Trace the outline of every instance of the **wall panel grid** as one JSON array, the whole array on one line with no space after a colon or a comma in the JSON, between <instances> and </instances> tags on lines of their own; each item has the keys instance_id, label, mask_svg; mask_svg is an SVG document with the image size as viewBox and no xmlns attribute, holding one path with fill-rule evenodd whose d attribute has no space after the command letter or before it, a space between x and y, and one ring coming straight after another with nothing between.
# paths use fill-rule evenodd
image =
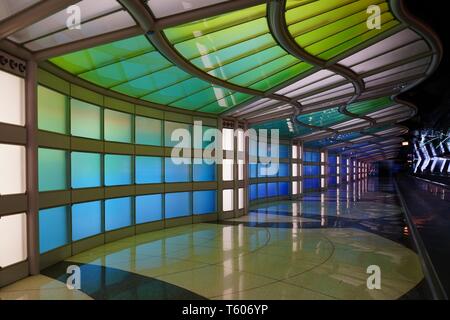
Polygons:
<instances>
[{"instance_id":1,"label":"wall panel grid","mask_svg":"<svg viewBox=\"0 0 450 320\"><path fill-rule=\"evenodd\" d=\"M68 83L51 81L48 74L42 73L38 88L39 172L40 210L39 214L41 254L45 259L70 244L75 248L81 243L92 241L102 235L100 243L116 238L118 234L129 235L137 232L182 223L192 223L196 218L216 220L221 209L218 205L218 166L202 159L202 151L211 141L194 141L194 122L202 121L201 139L206 130L217 127L217 118L200 117L153 109L132 104L95 93Z\"/></svg>"}]
</instances>

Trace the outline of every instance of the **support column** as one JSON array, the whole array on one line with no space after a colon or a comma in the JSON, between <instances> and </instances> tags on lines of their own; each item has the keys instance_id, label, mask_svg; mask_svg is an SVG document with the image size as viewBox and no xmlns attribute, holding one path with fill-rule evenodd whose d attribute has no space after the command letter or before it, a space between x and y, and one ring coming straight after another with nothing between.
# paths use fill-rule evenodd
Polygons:
<instances>
[{"instance_id":1,"label":"support column","mask_svg":"<svg viewBox=\"0 0 450 320\"><path fill-rule=\"evenodd\" d=\"M39 224L38 220L39 204L38 199L39 195L38 184L38 128L37 105L37 63L31 60L27 62L27 67L25 85L26 117L27 147L26 145L27 193L28 208L27 217L27 226L28 238L27 242L29 269L30 275L36 275L40 273L39 238Z\"/></svg>"}]
</instances>

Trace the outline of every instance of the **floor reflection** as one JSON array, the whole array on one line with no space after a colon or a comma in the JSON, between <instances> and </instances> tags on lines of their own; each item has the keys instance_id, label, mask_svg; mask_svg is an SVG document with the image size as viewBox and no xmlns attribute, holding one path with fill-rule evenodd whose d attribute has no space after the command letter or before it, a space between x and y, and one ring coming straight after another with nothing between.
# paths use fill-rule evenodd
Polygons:
<instances>
[{"instance_id":1,"label":"floor reflection","mask_svg":"<svg viewBox=\"0 0 450 320\"><path fill-rule=\"evenodd\" d=\"M82 286L80 292L93 299L341 299L383 299L420 298L414 289L421 285L423 277L418 256L404 244L410 235L405 231L400 208L392 185L381 181L369 180L321 193L306 195L302 201L281 201L255 206L247 216L221 222L190 225L138 235L101 246L74 256L62 263L44 271L45 277L57 279L62 284L67 277L65 270L69 264L80 265L82 272ZM382 273L382 290L368 290L367 285L367 268L372 265L380 266ZM0 297L5 294L6 290L0 290Z\"/></svg>"}]
</instances>

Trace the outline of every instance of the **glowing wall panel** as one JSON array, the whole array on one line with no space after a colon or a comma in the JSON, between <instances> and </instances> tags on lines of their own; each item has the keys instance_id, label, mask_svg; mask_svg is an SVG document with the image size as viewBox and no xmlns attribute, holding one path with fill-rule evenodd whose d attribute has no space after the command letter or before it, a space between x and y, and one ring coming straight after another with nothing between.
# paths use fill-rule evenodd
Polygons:
<instances>
[{"instance_id":1,"label":"glowing wall panel","mask_svg":"<svg viewBox=\"0 0 450 320\"><path fill-rule=\"evenodd\" d=\"M24 79L0 70L0 96L2 97L2 101L0 104L0 122L21 126L25 125L25 83Z\"/></svg>"},{"instance_id":2,"label":"glowing wall panel","mask_svg":"<svg viewBox=\"0 0 450 320\"><path fill-rule=\"evenodd\" d=\"M151 195L136 196L136 224L146 223L163 219L163 196L160 194L153 194Z\"/></svg>"},{"instance_id":3,"label":"glowing wall panel","mask_svg":"<svg viewBox=\"0 0 450 320\"><path fill-rule=\"evenodd\" d=\"M67 96L41 86L38 86L38 127L40 130L44 130L64 134L68 134L68 100Z\"/></svg>"},{"instance_id":4,"label":"glowing wall panel","mask_svg":"<svg viewBox=\"0 0 450 320\"><path fill-rule=\"evenodd\" d=\"M2 268L23 261L27 259L27 229L26 214L22 213L18 214L3 216L0 220L0 268Z\"/></svg>"},{"instance_id":5,"label":"glowing wall panel","mask_svg":"<svg viewBox=\"0 0 450 320\"><path fill-rule=\"evenodd\" d=\"M281 196L285 196L289 195L289 183L287 182L279 182L279 195Z\"/></svg>"},{"instance_id":6,"label":"glowing wall panel","mask_svg":"<svg viewBox=\"0 0 450 320\"><path fill-rule=\"evenodd\" d=\"M257 185L258 193L258 199L259 199L267 197L267 192L266 185L267 187L266 183L260 183Z\"/></svg>"},{"instance_id":7,"label":"glowing wall panel","mask_svg":"<svg viewBox=\"0 0 450 320\"><path fill-rule=\"evenodd\" d=\"M49 251L60 247L65 245L69 243L69 225L68 210L69 210L67 206L59 207L41 210L39 212L39 235L40 253L44 253Z\"/></svg>"},{"instance_id":8,"label":"glowing wall panel","mask_svg":"<svg viewBox=\"0 0 450 320\"><path fill-rule=\"evenodd\" d=\"M223 204L222 208L224 212L234 210L234 190L230 189L225 189L227 190L223 190L222 197Z\"/></svg>"},{"instance_id":9,"label":"glowing wall panel","mask_svg":"<svg viewBox=\"0 0 450 320\"><path fill-rule=\"evenodd\" d=\"M111 199L105 200L105 231L109 231L118 229L123 228L129 226L133 224L132 211L133 205L131 197L121 198Z\"/></svg>"},{"instance_id":10,"label":"glowing wall panel","mask_svg":"<svg viewBox=\"0 0 450 320\"><path fill-rule=\"evenodd\" d=\"M187 216L191 215L191 192L181 192L177 193L165 193L165 219L180 217Z\"/></svg>"},{"instance_id":11,"label":"glowing wall panel","mask_svg":"<svg viewBox=\"0 0 450 320\"><path fill-rule=\"evenodd\" d=\"M101 109L94 105L75 99L70 99L71 109L71 134L75 136L94 139L101 139Z\"/></svg>"},{"instance_id":12,"label":"glowing wall panel","mask_svg":"<svg viewBox=\"0 0 450 320\"><path fill-rule=\"evenodd\" d=\"M216 197L217 192L214 190L210 190L206 191L194 191L193 194L193 214L205 214L212 213L216 212L216 201L217 195Z\"/></svg>"},{"instance_id":13,"label":"glowing wall panel","mask_svg":"<svg viewBox=\"0 0 450 320\"><path fill-rule=\"evenodd\" d=\"M277 183L268 183L267 186L267 197L274 197L278 195L278 188Z\"/></svg>"},{"instance_id":14,"label":"glowing wall panel","mask_svg":"<svg viewBox=\"0 0 450 320\"><path fill-rule=\"evenodd\" d=\"M41 192L45 191L62 190L67 188L67 152L62 150L39 148L38 155L38 163L39 171L38 169L39 183L39 191Z\"/></svg>"},{"instance_id":15,"label":"glowing wall panel","mask_svg":"<svg viewBox=\"0 0 450 320\"><path fill-rule=\"evenodd\" d=\"M76 204L72 205L72 240L76 241L102 233L102 201L94 201L92 202L88 202Z\"/></svg>"},{"instance_id":16,"label":"glowing wall panel","mask_svg":"<svg viewBox=\"0 0 450 320\"><path fill-rule=\"evenodd\" d=\"M136 116L135 121L135 136L136 144L148 145L157 146L162 146L162 121L160 120L148 118L144 117Z\"/></svg>"},{"instance_id":17,"label":"glowing wall panel","mask_svg":"<svg viewBox=\"0 0 450 320\"><path fill-rule=\"evenodd\" d=\"M25 147L16 145L4 144L0 144L0 157L1 161L0 172L0 195L21 194L26 193L26 154Z\"/></svg>"},{"instance_id":18,"label":"glowing wall panel","mask_svg":"<svg viewBox=\"0 0 450 320\"><path fill-rule=\"evenodd\" d=\"M252 201L257 199L257 185L255 184L251 184L249 188L249 200Z\"/></svg>"},{"instance_id":19,"label":"glowing wall panel","mask_svg":"<svg viewBox=\"0 0 450 320\"><path fill-rule=\"evenodd\" d=\"M106 141L110 141L126 143L132 143L132 115L126 113L105 109L104 112L104 138Z\"/></svg>"},{"instance_id":20,"label":"glowing wall panel","mask_svg":"<svg viewBox=\"0 0 450 320\"><path fill-rule=\"evenodd\" d=\"M136 176L135 178L136 184L141 184L162 183L162 159L164 158L156 157L136 156L135 162L136 162L135 169L136 167Z\"/></svg>"},{"instance_id":21,"label":"glowing wall panel","mask_svg":"<svg viewBox=\"0 0 450 320\"><path fill-rule=\"evenodd\" d=\"M192 136L192 125L189 124L179 123L168 121L164 121L164 145L168 147L190 148L192 144L191 140ZM176 130L181 129L183 130ZM186 134L189 133L189 135Z\"/></svg>"},{"instance_id":22,"label":"glowing wall panel","mask_svg":"<svg viewBox=\"0 0 450 320\"><path fill-rule=\"evenodd\" d=\"M193 164L193 181L195 182L199 182L216 181L216 168L215 164L208 164L204 162L201 163L203 164Z\"/></svg>"},{"instance_id":23,"label":"glowing wall panel","mask_svg":"<svg viewBox=\"0 0 450 320\"><path fill-rule=\"evenodd\" d=\"M279 163L279 169L278 176L281 177L289 177L289 164L287 163Z\"/></svg>"},{"instance_id":24,"label":"glowing wall panel","mask_svg":"<svg viewBox=\"0 0 450 320\"><path fill-rule=\"evenodd\" d=\"M132 184L132 157L127 155L115 155L108 154L104 155L105 167L105 186L123 185Z\"/></svg>"},{"instance_id":25,"label":"glowing wall panel","mask_svg":"<svg viewBox=\"0 0 450 320\"><path fill-rule=\"evenodd\" d=\"M171 158L165 158L165 182L169 183L182 182L189 182L190 180L190 166L189 164L181 163L174 163Z\"/></svg>"},{"instance_id":26,"label":"glowing wall panel","mask_svg":"<svg viewBox=\"0 0 450 320\"><path fill-rule=\"evenodd\" d=\"M72 188L84 188L97 187L101 186L101 163L102 159L100 154L93 153L75 152L71 152L71 178Z\"/></svg>"}]
</instances>

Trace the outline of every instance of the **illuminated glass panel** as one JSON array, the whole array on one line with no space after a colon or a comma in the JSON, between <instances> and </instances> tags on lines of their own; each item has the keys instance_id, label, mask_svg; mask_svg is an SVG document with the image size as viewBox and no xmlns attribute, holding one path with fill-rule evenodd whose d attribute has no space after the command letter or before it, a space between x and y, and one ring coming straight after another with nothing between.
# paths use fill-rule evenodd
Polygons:
<instances>
[{"instance_id":1,"label":"illuminated glass panel","mask_svg":"<svg viewBox=\"0 0 450 320\"><path fill-rule=\"evenodd\" d=\"M216 196L217 192L214 190L211 190L207 191L194 191L193 194L193 214L205 214L212 213L216 212Z\"/></svg>"},{"instance_id":2,"label":"illuminated glass panel","mask_svg":"<svg viewBox=\"0 0 450 320\"><path fill-rule=\"evenodd\" d=\"M38 86L38 129L43 130L50 131L63 134L68 134L68 97L55 91L46 88L42 86Z\"/></svg>"},{"instance_id":3,"label":"illuminated glass panel","mask_svg":"<svg viewBox=\"0 0 450 320\"><path fill-rule=\"evenodd\" d=\"M130 143L132 142L132 116L126 113L105 109L104 112L104 131L105 129L104 139L108 141L113 141L117 142Z\"/></svg>"},{"instance_id":4,"label":"illuminated glass panel","mask_svg":"<svg viewBox=\"0 0 450 320\"><path fill-rule=\"evenodd\" d=\"M167 219L179 217L187 216L191 215L191 192L180 192L176 193L165 193L165 218Z\"/></svg>"},{"instance_id":5,"label":"illuminated glass panel","mask_svg":"<svg viewBox=\"0 0 450 320\"><path fill-rule=\"evenodd\" d=\"M0 157L1 161L0 172L0 195L21 194L26 193L26 152L24 146L5 144L0 144Z\"/></svg>"},{"instance_id":6,"label":"illuminated glass panel","mask_svg":"<svg viewBox=\"0 0 450 320\"><path fill-rule=\"evenodd\" d=\"M136 144L148 145L157 146L162 146L162 120L153 119L139 116L136 116L135 121L136 132L135 133Z\"/></svg>"},{"instance_id":7,"label":"illuminated glass panel","mask_svg":"<svg viewBox=\"0 0 450 320\"><path fill-rule=\"evenodd\" d=\"M234 190L232 189L227 189L222 191L222 210L225 212L229 211L234 210Z\"/></svg>"},{"instance_id":8,"label":"illuminated glass panel","mask_svg":"<svg viewBox=\"0 0 450 320\"><path fill-rule=\"evenodd\" d=\"M24 79L6 72L0 70L0 95L2 98L2 103L0 103L0 122L21 126L25 125L25 83Z\"/></svg>"},{"instance_id":9,"label":"illuminated glass panel","mask_svg":"<svg viewBox=\"0 0 450 320\"><path fill-rule=\"evenodd\" d=\"M117 155L107 154L104 156L105 166L105 186L126 185L132 183L132 157L127 155Z\"/></svg>"},{"instance_id":10,"label":"illuminated glass panel","mask_svg":"<svg viewBox=\"0 0 450 320\"><path fill-rule=\"evenodd\" d=\"M320 189L320 178L305 178L304 181L303 187L305 192L308 191Z\"/></svg>"},{"instance_id":11,"label":"illuminated glass panel","mask_svg":"<svg viewBox=\"0 0 450 320\"><path fill-rule=\"evenodd\" d=\"M146 223L154 221L162 220L163 216L163 196L160 194L153 194L151 195L136 196L136 224Z\"/></svg>"},{"instance_id":12,"label":"illuminated glass panel","mask_svg":"<svg viewBox=\"0 0 450 320\"><path fill-rule=\"evenodd\" d=\"M304 161L309 162L320 162L320 153L318 152L305 151L304 154Z\"/></svg>"},{"instance_id":13,"label":"illuminated glass panel","mask_svg":"<svg viewBox=\"0 0 450 320\"><path fill-rule=\"evenodd\" d=\"M194 182L198 182L215 181L216 179L216 168L215 164L207 164L203 160L201 164L193 164L193 180Z\"/></svg>"},{"instance_id":14,"label":"illuminated glass panel","mask_svg":"<svg viewBox=\"0 0 450 320\"><path fill-rule=\"evenodd\" d=\"M105 231L109 231L118 229L126 227L132 225L133 221L132 212L132 208L133 206L131 197L126 197L124 198L109 199L105 200Z\"/></svg>"},{"instance_id":15,"label":"illuminated glass panel","mask_svg":"<svg viewBox=\"0 0 450 320\"><path fill-rule=\"evenodd\" d=\"M141 184L162 183L162 159L164 158L156 157L136 156L136 166L135 164L136 172L136 176L135 178L136 184Z\"/></svg>"},{"instance_id":16,"label":"illuminated glass panel","mask_svg":"<svg viewBox=\"0 0 450 320\"><path fill-rule=\"evenodd\" d=\"M102 233L102 201L94 201L92 202L88 202L76 204L72 205L72 240L76 241Z\"/></svg>"},{"instance_id":17,"label":"illuminated glass panel","mask_svg":"<svg viewBox=\"0 0 450 320\"><path fill-rule=\"evenodd\" d=\"M281 177L288 177L289 175L289 164L287 163L279 163L279 169L278 176Z\"/></svg>"},{"instance_id":18,"label":"illuminated glass panel","mask_svg":"<svg viewBox=\"0 0 450 320\"><path fill-rule=\"evenodd\" d=\"M198 110L203 112L218 113L253 98L253 96L237 92L213 85L191 75L174 65L155 49L143 35L118 41L51 59L52 62L61 68L74 74L83 79L105 88L137 98L156 103L189 110Z\"/></svg>"},{"instance_id":19,"label":"illuminated glass panel","mask_svg":"<svg viewBox=\"0 0 450 320\"><path fill-rule=\"evenodd\" d=\"M278 195L278 184L274 182L275 183L268 183L267 186L267 197L273 197Z\"/></svg>"},{"instance_id":20,"label":"illuminated glass panel","mask_svg":"<svg viewBox=\"0 0 450 320\"><path fill-rule=\"evenodd\" d=\"M39 213L39 245L40 253L44 253L49 251L60 247L65 245L69 243L69 219L68 212L69 208L65 206L53 208L40 210Z\"/></svg>"},{"instance_id":21,"label":"illuminated glass panel","mask_svg":"<svg viewBox=\"0 0 450 320\"><path fill-rule=\"evenodd\" d=\"M281 196L285 196L289 195L289 183L287 182L281 182L277 183L279 184L279 195Z\"/></svg>"},{"instance_id":22,"label":"illuminated glass panel","mask_svg":"<svg viewBox=\"0 0 450 320\"><path fill-rule=\"evenodd\" d=\"M101 163L102 159L100 154L91 153L75 152L71 152L71 178L72 188L84 188L97 187L101 186Z\"/></svg>"},{"instance_id":23,"label":"illuminated glass panel","mask_svg":"<svg viewBox=\"0 0 450 320\"><path fill-rule=\"evenodd\" d=\"M39 191L41 192L45 191L62 190L67 188L67 151L62 150L39 148L38 155L38 160Z\"/></svg>"},{"instance_id":24,"label":"illuminated glass panel","mask_svg":"<svg viewBox=\"0 0 450 320\"><path fill-rule=\"evenodd\" d=\"M101 139L101 112L100 108L94 105L75 99L71 99L71 134L75 136L94 139Z\"/></svg>"},{"instance_id":25,"label":"illuminated glass panel","mask_svg":"<svg viewBox=\"0 0 450 320\"><path fill-rule=\"evenodd\" d=\"M311 2L299 3L295 0L288 0L287 5L288 9L285 15L286 22L290 33L297 43L309 53L324 60L328 60L351 49L400 24L395 18L389 10L389 5L387 1L356 1L324 0ZM368 29L367 24L368 15L367 8L372 4L378 5L381 11L380 22L380 28Z\"/></svg>"},{"instance_id":26,"label":"illuminated glass panel","mask_svg":"<svg viewBox=\"0 0 450 320\"><path fill-rule=\"evenodd\" d=\"M188 124L165 121L164 126L164 145L167 147L191 148L192 142L191 143L192 135L192 125Z\"/></svg>"},{"instance_id":27,"label":"illuminated glass panel","mask_svg":"<svg viewBox=\"0 0 450 320\"><path fill-rule=\"evenodd\" d=\"M165 182L169 183L180 182L190 182L190 164L185 163L190 161L190 159L174 158L165 158ZM180 163L174 163L179 161ZM183 161L184 163L180 162Z\"/></svg>"},{"instance_id":28,"label":"illuminated glass panel","mask_svg":"<svg viewBox=\"0 0 450 320\"><path fill-rule=\"evenodd\" d=\"M261 5L233 12L170 28L165 31L166 36L180 54L197 67L215 77L243 86L262 91L268 90L310 69L312 66L299 60L282 49L271 35L266 17L266 5Z\"/></svg>"},{"instance_id":29,"label":"illuminated glass panel","mask_svg":"<svg viewBox=\"0 0 450 320\"><path fill-rule=\"evenodd\" d=\"M27 256L27 217L25 213L3 216L0 218L0 268L4 268L22 261L26 260Z\"/></svg>"}]
</instances>

